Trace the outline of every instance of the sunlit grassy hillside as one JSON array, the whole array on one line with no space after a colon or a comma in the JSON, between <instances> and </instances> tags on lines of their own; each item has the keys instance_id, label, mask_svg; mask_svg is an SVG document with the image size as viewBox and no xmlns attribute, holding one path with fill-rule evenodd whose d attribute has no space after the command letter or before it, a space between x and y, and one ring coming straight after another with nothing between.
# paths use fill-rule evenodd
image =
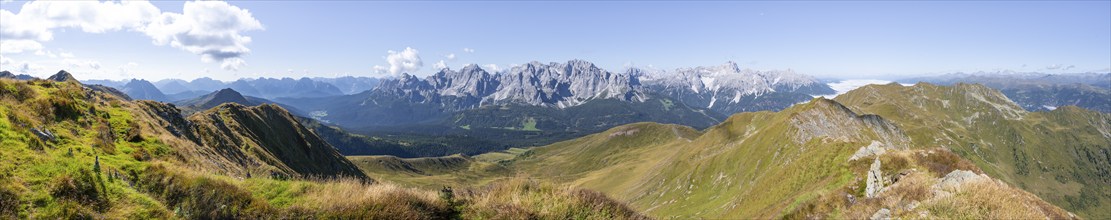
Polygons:
<instances>
[{"instance_id":1,"label":"sunlit grassy hillside","mask_svg":"<svg viewBox=\"0 0 1111 220\"><path fill-rule=\"evenodd\" d=\"M508 179L481 186L439 190L415 189L372 180L280 107L269 105L254 107L224 105L186 118L173 106L151 101L128 101L116 96L92 90L74 81L60 82L41 80L21 81L0 78L0 218L35 219L158 219L177 218L200 219L492 219L514 218L581 219L633 219L644 217L599 193L521 179Z\"/></svg>"}]
</instances>

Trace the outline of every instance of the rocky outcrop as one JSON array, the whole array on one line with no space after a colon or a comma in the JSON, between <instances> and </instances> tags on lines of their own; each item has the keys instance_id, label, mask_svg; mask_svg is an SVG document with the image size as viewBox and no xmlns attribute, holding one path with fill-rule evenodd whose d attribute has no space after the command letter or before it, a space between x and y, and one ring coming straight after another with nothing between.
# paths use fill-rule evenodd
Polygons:
<instances>
[{"instance_id":1,"label":"rocky outcrop","mask_svg":"<svg viewBox=\"0 0 1111 220\"><path fill-rule=\"evenodd\" d=\"M886 208L881 208L868 219L873 220L884 220L891 219L891 210L890 210Z\"/></svg>"},{"instance_id":2,"label":"rocky outcrop","mask_svg":"<svg viewBox=\"0 0 1111 220\"><path fill-rule=\"evenodd\" d=\"M884 180L883 175L881 169L881 162L877 156L871 165L867 175L865 194L867 198L873 198L877 196L882 190L884 185Z\"/></svg>"},{"instance_id":3,"label":"rocky outcrop","mask_svg":"<svg viewBox=\"0 0 1111 220\"><path fill-rule=\"evenodd\" d=\"M963 170L954 170L939 180L939 182L931 187L934 193L938 195L947 195L959 191L964 184L975 181L989 181L992 179L984 174L977 174L971 171Z\"/></svg>"},{"instance_id":4,"label":"rocky outcrop","mask_svg":"<svg viewBox=\"0 0 1111 220\"><path fill-rule=\"evenodd\" d=\"M887 152L884 144L878 141L872 141L869 145L861 148L852 155L849 160L850 161L856 160L862 158L873 156L877 156L885 154Z\"/></svg>"}]
</instances>

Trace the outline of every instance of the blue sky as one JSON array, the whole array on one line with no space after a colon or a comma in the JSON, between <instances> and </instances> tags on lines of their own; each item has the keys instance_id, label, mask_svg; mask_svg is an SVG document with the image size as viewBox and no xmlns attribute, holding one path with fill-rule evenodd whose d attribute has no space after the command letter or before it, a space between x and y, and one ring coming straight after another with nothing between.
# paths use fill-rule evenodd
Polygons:
<instances>
[{"instance_id":1,"label":"blue sky","mask_svg":"<svg viewBox=\"0 0 1111 220\"><path fill-rule=\"evenodd\" d=\"M208 2L187 14L183 8L193 2L153 1L154 15L122 19L95 19L151 12L153 8L108 10L96 5L68 6L62 2L35 8L92 8L93 12L51 9L58 13L78 13L69 20L51 14L22 13L30 2L17 1L0 3L0 8L13 16L0 20L0 41L4 41L2 69L44 76L63 68L75 73L79 79L172 78L190 79L205 76L226 80L244 77L359 76L390 76L404 71L417 75L431 75L440 61L454 70L468 63L505 68L530 61L557 62L582 58L614 72L630 66L669 69L681 67L716 65L732 60L749 69L787 69L824 78L871 78L890 79L939 73L1007 70L1058 73L1111 71L1111 1L1043 2L1036 1L810 2L702 2L634 1L506 2L252 1ZM174 14L201 19L182 29L156 30L147 26L163 19L158 14ZM53 23L20 22L59 19Z\"/></svg>"}]
</instances>

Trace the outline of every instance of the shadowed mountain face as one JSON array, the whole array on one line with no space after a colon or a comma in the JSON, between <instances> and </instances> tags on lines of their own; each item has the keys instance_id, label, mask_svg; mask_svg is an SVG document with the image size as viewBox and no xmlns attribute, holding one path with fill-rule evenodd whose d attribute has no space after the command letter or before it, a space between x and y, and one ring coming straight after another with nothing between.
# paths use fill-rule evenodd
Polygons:
<instances>
[{"instance_id":1,"label":"shadowed mountain face","mask_svg":"<svg viewBox=\"0 0 1111 220\"><path fill-rule=\"evenodd\" d=\"M253 155L240 155L240 157L254 157L260 161L281 161L277 164L271 164L281 171L309 176L328 177L343 176L365 178L367 177L350 162L345 159L330 145L298 122L291 114L280 107L271 104L249 107L233 103L226 103L212 109L189 116L189 121L195 125L200 142L218 149L227 148L248 148ZM250 166L258 165L246 164Z\"/></svg>"}]
</instances>

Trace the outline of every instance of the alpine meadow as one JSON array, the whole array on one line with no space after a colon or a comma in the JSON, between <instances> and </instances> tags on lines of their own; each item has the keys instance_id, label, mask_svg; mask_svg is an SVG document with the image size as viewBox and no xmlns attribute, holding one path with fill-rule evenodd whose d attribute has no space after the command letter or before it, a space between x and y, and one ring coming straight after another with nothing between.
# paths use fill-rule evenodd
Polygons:
<instances>
[{"instance_id":1,"label":"alpine meadow","mask_svg":"<svg viewBox=\"0 0 1111 220\"><path fill-rule=\"evenodd\" d=\"M0 219L1109 219L1111 211L1111 1L832 1L810 2L715 1L99 1L0 0Z\"/></svg>"}]
</instances>

